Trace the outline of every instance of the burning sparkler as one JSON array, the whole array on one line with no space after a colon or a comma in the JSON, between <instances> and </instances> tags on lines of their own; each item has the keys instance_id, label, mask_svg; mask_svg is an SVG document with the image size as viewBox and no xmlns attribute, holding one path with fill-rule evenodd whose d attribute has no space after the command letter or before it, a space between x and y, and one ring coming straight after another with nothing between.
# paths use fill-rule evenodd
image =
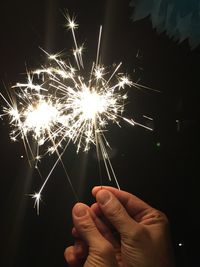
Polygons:
<instances>
[{"instance_id":1,"label":"burning sparkler","mask_svg":"<svg viewBox=\"0 0 200 267\"><path fill-rule=\"evenodd\" d=\"M73 191L76 197L76 194L62 160L62 156L70 142L75 143L78 153L81 148L87 152L92 144L96 146L98 160L103 159L104 164L109 179L114 179L119 189L120 187L107 152L107 148L109 144L104 133L108 130L109 123L115 123L119 125L120 121L125 121L132 125L137 125L147 128L131 119L123 117L124 105L127 95L125 88L127 86L133 86L138 87L138 84L129 80L128 77L119 73L122 62L111 71L103 66L99 61L102 27L100 27L96 59L91 68L90 74L88 79L82 74L84 70L84 65L82 55L82 47L78 46L75 33L78 26L75 20L66 15L67 23L66 27L71 30L75 47L73 53L75 60L77 66L72 66L70 62L67 62L60 59L59 55L51 55L44 51L48 57L49 66L27 73L27 83L18 83L13 87L13 91L15 98L11 97L9 101L1 94L7 105L3 109L3 116L8 116L13 129L10 134L12 141L22 138L28 155L37 162L40 158L48 153L56 153L58 158L52 168L45 180L38 193L31 195L34 199L38 210L42 192L52 172L58 163L61 162ZM30 145L33 138L37 144L36 155ZM41 146L46 148L44 154L41 154Z\"/></svg>"}]
</instances>

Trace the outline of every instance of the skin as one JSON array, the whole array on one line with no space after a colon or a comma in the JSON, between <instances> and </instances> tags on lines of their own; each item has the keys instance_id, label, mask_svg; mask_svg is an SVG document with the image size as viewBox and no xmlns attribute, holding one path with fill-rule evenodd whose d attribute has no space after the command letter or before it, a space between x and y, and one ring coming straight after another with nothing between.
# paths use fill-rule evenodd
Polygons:
<instances>
[{"instance_id":1,"label":"skin","mask_svg":"<svg viewBox=\"0 0 200 267\"><path fill-rule=\"evenodd\" d=\"M92 193L97 202L90 207L82 203L77 203L73 208L72 215L74 226L72 233L75 239L74 245L66 248L64 255L66 260L71 267L161 267L175 267L174 263L172 253L168 221L165 215L161 212L153 208L135 196L127 192L110 187L94 187Z\"/></svg>"}]
</instances>

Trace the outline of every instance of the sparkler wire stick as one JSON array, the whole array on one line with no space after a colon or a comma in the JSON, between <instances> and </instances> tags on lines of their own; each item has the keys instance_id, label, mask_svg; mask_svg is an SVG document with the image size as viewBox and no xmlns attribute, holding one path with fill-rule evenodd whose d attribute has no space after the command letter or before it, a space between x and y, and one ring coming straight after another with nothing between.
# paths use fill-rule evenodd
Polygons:
<instances>
[{"instance_id":1,"label":"sparkler wire stick","mask_svg":"<svg viewBox=\"0 0 200 267\"><path fill-rule=\"evenodd\" d=\"M99 58L100 48L101 42L102 30L102 26L101 24L99 33L98 46L97 50L96 63L96 67L97 67L99 63Z\"/></svg>"},{"instance_id":2,"label":"sparkler wire stick","mask_svg":"<svg viewBox=\"0 0 200 267\"><path fill-rule=\"evenodd\" d=\"M101 170L100 157L100 152L98 136L99 134L96 129L97 129L97 124L96 117L95 115L95 120L94 124L95 128L95 136L96 146L96 150L98 163L99 173L101 187L103 185L102 174ZM101 41L102 31L102 26L101 24L99 32L99 36L97 50L96 61L95 68L97 68L99 61L99 57ZM92 67L92 71L94 70ZM106 169L107 171L107 168Z\"/></svg>"},{"instance_id":3,"label":"sparkler wire stick","mask_svg":"<svg viewBox=\"0 0 200 267\"><path fill-rule=\"evenodd\" d=\"M94 122L95 132L95 137L96 147L96 151L98 163L99 172L100 182L101 187L103 183L102 176L101 168L100 159L100 147L99 138L99 134L96 129L97 129L96 121L96 117Z\"/></svg>"}]
</instances>

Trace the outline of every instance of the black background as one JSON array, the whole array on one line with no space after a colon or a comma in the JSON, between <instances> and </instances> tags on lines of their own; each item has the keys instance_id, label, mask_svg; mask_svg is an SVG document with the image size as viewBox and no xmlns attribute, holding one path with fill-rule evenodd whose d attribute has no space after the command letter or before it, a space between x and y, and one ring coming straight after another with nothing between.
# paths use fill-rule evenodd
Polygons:
<instances>
[{"instance_id":1,"label":"black background","mask_svg":"<svg viewBox=\"0 0 200 267\"><path fill-rule=\"evenodd\" d=\"M122 129L112 125L107 136L113 149L112 160L121 188L137 195L155 207L165 212L170 220L172 236L177 266L198 266L198 260L199 175L198 156L199 148L198 121L199 99L200 53L199 49L191 51L187 41L179 44L169 39L164 33L159 35L152 28L148 18L134 23L130 20L133 9L129 7L129 0L105 1L86 0L60 1L25 1L1 1L0 6L0 90L5 94L5 89L19 81L24 82L26 66L33 69L45 62L45 56L39 46L51 53L62 51L69 56L73 43L71 35L63 26L65 22L62 12L67 8L70 14L74 13L80 26L77 32L79 43L85 43L84 57L86 66L90 66L95 57L99 26L103 24L102 59L105 65L123 62L122 70L134 80L140 78L140 83L160 91L160 93L149 90L129 89L129 101L125 114L142 122L142 114L154 118L154 131L151 132L139 127L132 127L122 123ZM42 182L37 173L29 168L22 142L11 142L9 138L10 129L7 121L3 119L0 123L0 146L1 150L0 167L1 172L0 181L0 243L2 247L0 251L0 267L12 266L29 267L38 266L66 266L63 256L64 248L73 242L71 235L71 209L75 202L74 197L65 177L61 165L57 167L43 193L40 213L39 217L33 207L33 202L28 195L38 190ZM94 148L87 154L81 153L77 156L74 147L70 146L64 158L68 171L81 200L90 205L94 200L91 196L91 188L99 183L97 162ZM55 157L42 160L41 167L43 173L47 174L55 159ZM105 177L104 183L114 185L114 183L109 183Z\"/></svg>"}]
</instances>

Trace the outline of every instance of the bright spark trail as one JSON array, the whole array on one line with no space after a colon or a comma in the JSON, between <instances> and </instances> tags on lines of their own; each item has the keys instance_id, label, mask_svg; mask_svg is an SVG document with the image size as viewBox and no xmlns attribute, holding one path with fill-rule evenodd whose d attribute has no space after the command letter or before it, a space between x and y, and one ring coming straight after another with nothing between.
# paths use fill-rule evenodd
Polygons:
<instances>
[{"instance_id":1,"label":"bright spark trail","mask_svg":"<svg viewBox=\"0 0 200 267\"><path fill-rule=\"evenodd\" d=\"M70 18L67 14L66 18L67 22L66 27L71 31L74 44L73 54L75 61L75 67L68 61L64 61L57 55L51 55L43 50L48 57L48 61L47 66L41 68L27 73L27 82L23 83L18 83L14 86L8 100L0 93L6 104L3 108L3 114L0 116L8 116L12 130L9 137L14 141L22 138L29 160L35 162L36 169L39 160L46 155L56 153L58 157L38 192L30 196L35 199L35 205L39 214L39 203L41 199L41 194L57 164L61 163L77 201L78 199L61 157L67 149L69 143L73 143L76 147L77 153L81 150L88 151L92 144L96 146L97 157L100 165L100 159L102 158L109 180L114 180L118 188L120 188L107 151L109 144L106 138L106 133L109 132L109 124L116 124L120 127L120 121L124 121L132 125L138 125L151 130L153 130L131 119L123 117L123 113L127 94L125 88L133 86L137 88L141 86L129 80L128 77L118 72L122 64L121 62L113 69L104 66L99 63L102 31L102 25L100 28L98 41L96 58L91 67L90 73L85 73L82 52L83 47L78 45L75 33L78 26L74 18ZM32 147L33 140L37 144L36 153Z\"/></svg>"}]
</instances>

